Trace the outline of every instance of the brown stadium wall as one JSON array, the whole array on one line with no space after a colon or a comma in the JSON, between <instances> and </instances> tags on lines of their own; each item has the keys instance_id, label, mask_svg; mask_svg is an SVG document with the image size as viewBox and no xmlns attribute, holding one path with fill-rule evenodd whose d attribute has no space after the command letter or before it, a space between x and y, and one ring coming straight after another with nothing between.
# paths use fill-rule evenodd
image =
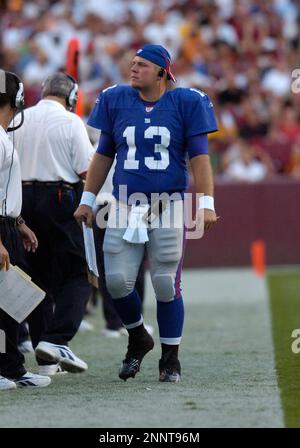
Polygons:
<instances>
[{"instance_id":1,"label":"brown stadium wall","mask_svg":"<svg viewBox=\"0 0 300 448\"><path fill-rule=\"evenodd\" d=\"M204 267L247 266L251 264L250 248L253 241L260 239L264 240L266 247L266 265L300 264L300 181L283 177L272 180L254 184L221 182L217 182L215 188L215 204L217 212L221 217L213 229L205 234L203 238L196 240L187 240L184 266L189 268ZM190 191L194 191L192 186Z\"/></svg>"}]
</instances>

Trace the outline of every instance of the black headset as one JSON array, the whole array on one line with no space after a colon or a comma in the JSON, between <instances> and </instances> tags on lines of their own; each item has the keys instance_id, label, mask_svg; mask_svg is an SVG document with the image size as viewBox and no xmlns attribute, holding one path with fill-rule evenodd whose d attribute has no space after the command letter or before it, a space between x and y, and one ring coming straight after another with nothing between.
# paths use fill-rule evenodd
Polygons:
<instances>
[{"instance_id":1,"label":"black headset","mask_svg":"<svg viewBox=\"0 0 300 448\"><path fill-rule=\"evenodd\" d=\"M78 93L79 87L76 81L71 75L67 74L65 74L67 78L71 80L73 82L73 86L69 93L68 97L66 99L67 106L70 110L75 111L78 99Z\"/></svg>"},{"instance_id":2,"label":"black headset","mask_svg":"<svg viewBox=\"0 0 300 448\"><path fill-rule=\"evenodd\" d=\"M15 78L18 83L18 89L15 96L11 97L11 105L19 110L23 109L25 104L24 99L24 88L23 84L18 77L18 76L13 73L11 73Z\"/></svg>"},{"instance_id":3,"label":"black headset","mask_svg":"<svg viewBox=\"0 0 300 448\"><path fill-rule=\"evenodd\" d=\"M161 68L158 73L158 77L163 78L165 71L165 69Z\"/></svg>"}]
</instances>

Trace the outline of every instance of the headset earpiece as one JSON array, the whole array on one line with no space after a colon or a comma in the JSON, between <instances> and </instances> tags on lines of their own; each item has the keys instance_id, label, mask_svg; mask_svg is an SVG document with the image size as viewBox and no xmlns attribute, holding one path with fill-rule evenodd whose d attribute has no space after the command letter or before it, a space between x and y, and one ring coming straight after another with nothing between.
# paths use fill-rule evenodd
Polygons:
<instances>
[{"instance_id":1,"label":"headset earpiece","mask_svg":"<svg viewBox=\"0 0 300 448\"><path fill-rule=\"evenodd\" d=\"M163 68L161 68L158 73L158 77L161 78L163 78L165 71Z\"/></svg>"},{"instance_id":2,"label":"headset earpiece","mask_svg":"<svg viewBox=\"0 0 300 448\"><path fill-rule=\"evenodd\" d=\"M24 107L24 88L23 84L19 78L16 74L11 72L7 72L3 70L1 70L1 77L3 84L3 92L0 93L6 93L6 75L8 74L14 78L16 82L17 86L17 89L14 94L10 96L10 106L19 110L23 109Z\"/></svg>"},{"instance_id":3,"label":"headset earpiece","mask_svg":"<svg viewBox=\"0 0 300 448\"><path fill-rule=\"evenodd\" d=\"M14 100L14 107L15 107L19 110L24 108L24 88L23 83L19 81L18 83L19 87Z\"/></svg>"},{"instance_id":4,"label":"headset earpiece","mask_svg":"<svg viewBox=\"0 0 300 448\"><path fill-rule=\"evenodd\" d=\"M73 111L75 111L78 99L78 93L79 87L75 79L71 76L67 74L65 75L73 82L73 86L69 94L70 95L66 98L67 106Z\"/></svg>"},{"instance_id":5,"label":"headset earpiece","mask_svg":"<svg viewBox=\"0 0 300 448\"><path fill-rule=\"evenodd\" d=\"M71 91L70 92L69 96L67 100L68 104L72 111L75 111L78 99L78 85L79 84L75 83Z\"/></svg>"}]
</instances>

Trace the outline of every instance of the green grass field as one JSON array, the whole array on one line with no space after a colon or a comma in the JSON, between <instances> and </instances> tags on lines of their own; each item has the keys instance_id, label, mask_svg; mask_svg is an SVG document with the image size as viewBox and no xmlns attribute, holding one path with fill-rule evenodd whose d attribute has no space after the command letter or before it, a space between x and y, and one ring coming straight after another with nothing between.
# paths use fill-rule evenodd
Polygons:
<instances>
[{"instance_id":1,"label":"green grass field","mask_svg":"<svg viewBox=\"0 0 300 448\"><path fill-rule=\"evenodd\" d=\"M78 334L70 346L74 352L89 364L89 370L83 374L54 377L50 386L44 389L27 390L21 389L0 394L0 427L142 427L146 428L165 427L173 428L230 427L267 427L300 426L300 373L299 369L300 357L291 352L291 329L300 327L298 297L300 289L299 271L272 271L269 276L270 296L265 279L257 278L249 269L228 269L224 270L190 270L183 273L183 290L186 307L185 331L180 356L183 371L182 382L178 384L166 384L158 382L159 343L155 321L155 306L153 293L147 280L145 320L156 327L156 347L143 361L141 371L134 380L129 380L125 383L118 379L118 368L126 349L126 338L106 339L99 334L103 325L100 308L91 320L95 327L95 332ZM34 359L31 354L27 359L27 367L36 371Z\"/></svg>"},{"instance_id":2,"label":"green grass field","mask_svg":"<svg viewBox=\"0 0 300 448\"><path fill-rule=\"evenodd\" d=\"M300 353L296 354L292 352L291 346L294 339L291 337L293 330L300 328L300 270L296 271L292 270L288 271L284 270L280 271L273 270L268 277L272 315L272 319L273 335L278 381L281 393L281 398L286 427L300 427Z\"/></svg>"}]
</instances>

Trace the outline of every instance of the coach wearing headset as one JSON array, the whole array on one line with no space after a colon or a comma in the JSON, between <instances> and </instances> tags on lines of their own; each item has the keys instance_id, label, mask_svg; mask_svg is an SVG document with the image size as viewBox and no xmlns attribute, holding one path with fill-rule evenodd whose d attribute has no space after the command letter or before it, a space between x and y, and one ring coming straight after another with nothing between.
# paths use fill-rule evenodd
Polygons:
<instances>
[{"instance_id":1,"label":"coach wearing headset","mask_svg":"<svg viewBox=\"0 0 300 448\"><path fill-rule=\"evenodd\" d=\"M9 123L14 120L16 113L20 111L22 117L24 102L23 85L17 75L0 69L0 270L8 270L11 263L24 268L24 246L27 251L35 252L38 246L38 242L36 236L26 225L20 215L22 202L21 174L18 156L7 133L11 130L14 134L15 127L9 127ZM17 386L22 387L30 386L39 387L44 387L51 383L50 377L40 376L27 371L24 367L24 358L17 348L18 332L18 323L0 308L0 328L5 335L6 343L5 353L0 353L0 391L13 389ZM24 122L22 118L19 127Z\"/></svg>"},{"instance_id":2,"label":"coach wearing headset","mask_svg":"<svg viewBox=\"0 0 300 448\"><path fill-rule=\"evenodd\" d=\"M24 111L24 124L15 134L15 144L20 159L23 184L23 201L22 216L35 232L39 240L39 251L33 254L29 253L27 259L32 280L48 293L46 298L32 314L28 322L32 341L40 368L40 373L47 375L54 375L63 369L72 372L84 372L87 368L87 364L76 356L68 347L68 343L75 335L83 317L90 290L87 280L83 241L82 233L73 216L80 199L82 181L87 171L91 154L94 152L83 121L73 112L76 106L78 86L74 79L63 73L56 73L46 79L42 86L42 99L37 105Z\"/></svg>"}]
</instances>

